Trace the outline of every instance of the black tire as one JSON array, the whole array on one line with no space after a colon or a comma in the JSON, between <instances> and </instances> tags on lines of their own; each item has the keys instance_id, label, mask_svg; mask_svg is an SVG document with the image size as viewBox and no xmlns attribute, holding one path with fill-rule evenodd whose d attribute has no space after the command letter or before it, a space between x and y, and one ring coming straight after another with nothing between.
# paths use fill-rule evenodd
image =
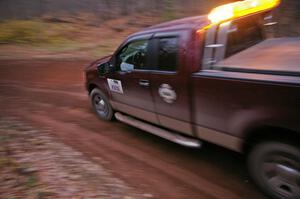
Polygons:
<instances>
[{"instance_id":1,"label":"black tire","mask_svg":"<svg viewBox=\"0 0 300 199\"><path fill-rule=\"evenodd\" d=\"M91 104L93 109L99 118L106 121L111 121L113 118L114 112L107 98L101 90L97 88L96 88L91 91L90 96Z\"/></svg>"},{"instance_id":2,"label":"black tire","mask_svg":"<svg viewBox=\"0 0 300 199\"><path fill-rule=\"evenodd\" d=\"M300 149L294 145L280 142L274 142L264 142L257 145L253 149L249 154L248 159L248 166L249 172L252 178L255 182L266 194L275 199L300 199Z\"/></svg>"}]
</instances>

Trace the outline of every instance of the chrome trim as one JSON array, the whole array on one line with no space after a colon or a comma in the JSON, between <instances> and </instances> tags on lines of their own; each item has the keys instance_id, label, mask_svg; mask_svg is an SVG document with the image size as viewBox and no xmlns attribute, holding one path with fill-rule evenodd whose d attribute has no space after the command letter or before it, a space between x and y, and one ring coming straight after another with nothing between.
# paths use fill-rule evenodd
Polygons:
<instances>
[{"instance_id":1,"label":"chrome trim","mask_svg":"<svg viewBox=\"0 0 300 199\"><path fill-rule=\"evenodd\" d=\"M211 45L215 45L215 35L218 27L219 26L215 25L208 29L206 33L205 45L202 64L202 69L209 69L212 64L212 62L214 62L213 58L214 48L208 47Z\"/></svg>"},{"instance_id":2,"label":"chrome trim","mask_svg":"<svg viewBox=\"0 0 300 199\"><path fill-rule=\"evenodd\" d=\"M271 14L264 17L265 22L266 21L271 20L273 19L273 15Z\"/></svg>"},{"instance_id":3,"label":"chrome trim","mask_svg":"<svg viewBox=\"0 0 300 199\"><path fill-rule=\"evenodd\" d=\"M216 62L223 60L225 56L226 49L228 37L228 33L233 30L229 29L231 28L231 21L223 23L219 26L219 29L217 39L217 43L223 45L223 47L217 48L215 51L214 60L215 58Z\"/></svg>"},{"instance_id":4,"label":"chrome trim","mask_svg":"<svg viewBox=\"0 0 300 199\"><path fill-rule=\"evenodd\" d=\"M277 25L279 23L277 22L269 22L262 25L266 26L270 26Z\"/></svg>"},{"instance_id":5,"label":"chrome trim","mask_svg":"<svg viewBox=\"0 0 300 199\"><path fill-rule=\"evenodd\" d=\"M224 45L222 44L213 44L205 46L207 48L217 48L224 47Z\"/></svg>"},{"instance_id":6,"label":"chrome trim","mask_svg":"<svg viewBox=\"0 0 300 199\"><path fill-rule=\"evenodd\" d=\"M116 114L115 112L115 117L120 121L140 129L168 140L173 142L187 147L200 148L202 145L201 141L197 139L187 137L168 131L155 126L141 121L136 119L129 116L124 115L118 112Z\"/></svg>"},{"instance_id":7,"label":"chrome trim","mask_svg":"<svg viewBox=\"0 0 300 199\"><path fill-rule=\"evenodd\" d=\"M145 87L149 87L150 85L150 84L149 80L140 79L139 81L139 85Z\"/></svg>"}]
</instances>

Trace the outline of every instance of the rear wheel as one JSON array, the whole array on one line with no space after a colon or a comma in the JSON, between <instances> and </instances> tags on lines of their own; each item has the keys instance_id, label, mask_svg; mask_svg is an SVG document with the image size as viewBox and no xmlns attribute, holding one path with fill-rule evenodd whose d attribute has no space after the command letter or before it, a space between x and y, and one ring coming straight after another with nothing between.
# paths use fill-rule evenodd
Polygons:
<instances>
[{"instance_id":1,"label":"rear wheel","mask_svg":"<svg viewBox=\"0 0 300 199\"><path fill-rule=\"evenodd\" d=\"M100 89L96 88L94 89L93 89L90 95L91 103L94 110L100 119L108 121L112 120L113 116L113 110L107 98Z\"/></svg>"},{"instance_id":2,"label":"rear wheel","mask_svg":"<svg viewBox=\"0 0 300 199\"><path fill-rule=\"evenodd\" d=\"M258 186L267 194L273 198L280 199L300 199L300 149L294 145L278 142L265 142L257 145L250 153L248 157L248 165L251 176Z\"/></svg>"}]
</instances>

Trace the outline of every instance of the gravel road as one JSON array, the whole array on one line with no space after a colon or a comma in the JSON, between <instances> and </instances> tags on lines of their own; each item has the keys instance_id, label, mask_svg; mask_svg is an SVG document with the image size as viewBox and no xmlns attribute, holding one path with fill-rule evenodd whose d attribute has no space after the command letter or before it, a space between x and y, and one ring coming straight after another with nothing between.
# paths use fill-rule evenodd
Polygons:
<instances>
[{"instance_id":1,"label":"gravel road","mask_svg":"<svg viewBox=\"0 0 300 199\"><path fill-rule=\"evenodd\" d=\"M104 122L97 119L90 107L87 95L84 89L83 69L90 61L82 60L7 60L0 62L0 116L6 117L11 116L17 117L22 121L28 123L37 129L46 130L56 139L80 152L86 158L110 172L113 178L119 179L138 193L141 193L140 197L159 198L184 198L215 199L265 199L249 179L247 173L243 156L214 145L205 143L202 149L191 149L180 146L119 122Z\"/></svg>"}]
</instances>

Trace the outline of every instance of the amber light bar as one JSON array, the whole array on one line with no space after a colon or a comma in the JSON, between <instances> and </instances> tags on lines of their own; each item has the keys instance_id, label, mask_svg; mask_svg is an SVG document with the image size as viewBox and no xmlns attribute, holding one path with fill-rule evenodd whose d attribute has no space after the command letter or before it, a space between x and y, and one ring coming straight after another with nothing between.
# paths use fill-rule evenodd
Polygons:
<instances>
[{"instance_id":1,"label":"amber light bar","mask_svg":"<svg viewBox=\"0 0 300 199\"><path fill-rule=\"evenodd\" d=\"M263 11L271 10L279 5L281 1L279 0L243 0L245 1L240 1L220 6L213 9L208 16L208 18L213 24L232 19Z\"/></svg>"}]
</instances>

